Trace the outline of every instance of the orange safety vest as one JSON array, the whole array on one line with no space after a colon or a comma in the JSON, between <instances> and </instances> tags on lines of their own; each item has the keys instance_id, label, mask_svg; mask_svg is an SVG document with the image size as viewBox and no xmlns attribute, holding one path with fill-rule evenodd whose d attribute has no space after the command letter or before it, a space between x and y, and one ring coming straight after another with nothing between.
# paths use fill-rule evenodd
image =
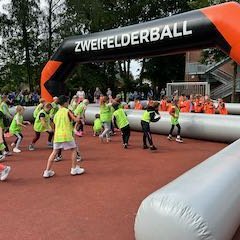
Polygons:
<instances>
[{"instance_id":1,"label":"orange safety vest","mask_svg":"<svg viewBox=\"0 0 240 240\"><path fill-rule=\"evenodd\" d=\"M195 112L196 113L202 113L203 109L203 105L201 101L197 99L195 102L194 106Z\"/></svg>"},{"instance_id":2,"label":"orange safety vest","mask_svg":"<svg viewBox=\"0 0 240 240\"><path fill-rule=\"evenodd\" d=\"M215 109L214 104L210 102L211 103L206 103L205 106L204 112L207 114L215 114Z\"/></svg>"},{"instance_id":3,"label":"orange safety vest","mask_svg":"<svg viewBox=\"0 0 240 240\"><path fill-rule=\"evenodd\" d=\"M135 103L135 105L134 109L137 110L142 110L143 107L142 106L140 102L139 101Z\"/></svg>"},{"instance_id":4,"label":"orange safety vest","mask_svg":"<svg viewBox=\"0 0 240 240\"><path fill-rule=\"evenodd\" d=\"M226 108L224 103L220 105L218 105L218 108L219 114L226 115L228 114L228 112Z\"/></svg>"},{"instance_id":5,"label":"orange safety vest","mask_svg":"<svg viewBox=\"0 0 240 240\"><path fill-rule=\"evenodd\" d=\"M159 108L161 108L158 110L163 111L167 111L167 101L165 100L161 100Z\"/></svg>"}]
</instances>

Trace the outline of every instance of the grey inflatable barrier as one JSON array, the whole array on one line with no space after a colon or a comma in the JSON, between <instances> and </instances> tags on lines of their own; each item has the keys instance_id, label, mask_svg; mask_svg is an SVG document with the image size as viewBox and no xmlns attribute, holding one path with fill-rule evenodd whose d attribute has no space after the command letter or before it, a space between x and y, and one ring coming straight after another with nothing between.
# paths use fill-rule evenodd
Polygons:
<instances>
[{"instance_id":1,"label":"grey inflatable barrier","mask_svg":"<svg viewBox=\"0 0 240 240\"><path fill-rule=\"evenodd\" d=\"M135 222L135 234L136 240L231 240L233 237L240 223L240 193L239 189L240 179L240 163L239 159L240 139L218 153L211 157L206 161L187 172L172 182L147 197L141 204L138 210Z\"/></svg>"},{"instance_id":2,"label":"grey inflatable barrier","mask_svg":"<svg viewBox=\"0 0 240 240\"><path fill-rule=\"evenodd\" d=\"M182 128L182 136L190 138L208 140L222 142L233 142L240 137L240 116L222 115L196 114L192 113L180 113L180 124ZM152 132L167 135L169 132L171 126L170 123L170 115L166 112L160 112L161 116L161 120L156 123L151 123L151 128ZM134 130L141 131L141 127L140 123L143 111L139 110L126 110L130 124L131 129ZM86 113L87 123L92 124L95 118L95 114L99 112L99 107L92 107L87 109Z\"/></svg>"}]
</instances>

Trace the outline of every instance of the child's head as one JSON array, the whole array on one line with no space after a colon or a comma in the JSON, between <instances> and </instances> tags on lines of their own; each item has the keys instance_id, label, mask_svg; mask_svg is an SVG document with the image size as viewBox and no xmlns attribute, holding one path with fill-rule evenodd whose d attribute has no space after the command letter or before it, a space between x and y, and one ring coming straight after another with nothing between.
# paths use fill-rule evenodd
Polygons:
<instances>
[{"instance_id":1,"label":"child's head","mask_svg":"<svg viewBox=\"0 0 240 240\"><path fill-rule=\"evenodd\" d=\"M100 99L100 104L103 104L108 103L109 98L106 96L102 96L101 101Z\"/></svg>"},{"instance_id":2,"label":"child's head","mask_svg":"<svg viewBox=\"0 0 240 240\"><path fill-rule=\"evenodd\" d=\"M155 103L154 101L152 105L154 109L158 109L160 104L158 103L160 102L155 101Z\"/></svg>"},{"instance_id":3,"label":"child's head","mask_svg":"<svg viewBox=\"0 0 240 240\"><path fill-rule=\"evenodd\" d=\"M69 98L67 96L63 95L62 95L60 96L59 97L59 102L58 102L60 106L65 107L67 107L69 103Z\"/></svg>"},{"instance_id":4,"label":"child's head","mask_svg":"<svg viewBox=\"0 0 240 240\"><path fill-rule=\"evenodd\" d=\"M45 104L46 100L44 98L40 98L39 101L39 103Z\"/></svg>"},{"instance_id":5,"label":"child's head","mask_svg":"<svg viewBox=\"0 0 240 240\"><path fill-rule=\"evenodd\" d=\"M112 107L115 109L113 110L117 110L119 107L119 103L118 102L114 102L112 105Z\"/></svg>"},{"instance_id":6,"label":"child's head","mask_svg":"<svg viewBox=\"0 0 240 240\"><path fill-rule=\"evenodd\" d=\"M95 114L95 118L98 119L100 118L100 114Z\"/></svg>"},{"instance_id":7,"label":"child's head","mask_svg":"<svg viewBox=\"0 0 240 240\"><path fill-rule=\"evenodd\" d=\"M58 103L58 97L54 96L56 97L53 97L53 102Z\"/></svg>"},{"instance_id":8,"label":"child's head","mask_svg":"<svg viewBox=\"0 0 240 240\"><path fill-rule=\"evenodd\" d=\"M52 108L52 107L51 103L46 103L44 106L44 110L47 112L49 112Z\"/></svg>"},{"instance_id":9,"label":"child's head","mask_svg":"<svg viewBox=\"0 0 240 240\"><path fill-rule=\"evenodd\" d=\"M89 100L88 99L84 99L83 102L83 103L86 107L89 103Z\"/></svg>"},{"instance_id":10,"label":"child's head","mask_svg":"<svg viewBox=\"0 0 240 240\"><path fill-rule=\"evenodd\" d=\"M16 113L23 114L24 112L24 107L19 105L17 106L16 107Z\"/></svg>"}]
</instances>

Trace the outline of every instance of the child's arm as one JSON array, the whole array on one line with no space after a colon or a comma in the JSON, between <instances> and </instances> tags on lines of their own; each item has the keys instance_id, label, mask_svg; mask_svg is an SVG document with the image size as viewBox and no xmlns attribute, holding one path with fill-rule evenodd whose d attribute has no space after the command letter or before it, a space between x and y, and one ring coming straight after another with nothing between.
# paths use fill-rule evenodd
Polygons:
<instances>
[{"instance_id":1,"label":"child's arm","mask_svg":"<svg viewBox=\"0 0 240 240\"><path fill-rule=\"evenodd\" d=\"M24 124L19 121L19 118L16 118L16 121L17 125L24 127L26 127Z\"/></svg>"},{"instance_id":2,"label":"child's arm","mask_svg":"<svg viewBox=\"0 0 240 240\"><path fill-rule=\"evenodd\" d=\"M80 117L78 116L76 117L69 109L68 114L68 115L70 119L71 120L75 122L79 122L80 121Z\"/></svg>"},{"instance_id":3,"label":"child's arm","mask_svg":"<svg viewBox=\"0 0 240 240\"><path fill-rule=\"evenodd\" d=\"M3 134L3 130L0 126L0 144L3 143L3 136L2 138Z\"/></svg>"},{"instance_id":4,"label":"child's arm","mask_svg":"<svg viewBox=\"0 0 240 240\"><path fill-rule=\"evenodd\" d=\"M112 119L112 121L114 125L117 129L119 129L117 123L116 122L116 118L113 114Z\"/></svg>"}]
</instances>

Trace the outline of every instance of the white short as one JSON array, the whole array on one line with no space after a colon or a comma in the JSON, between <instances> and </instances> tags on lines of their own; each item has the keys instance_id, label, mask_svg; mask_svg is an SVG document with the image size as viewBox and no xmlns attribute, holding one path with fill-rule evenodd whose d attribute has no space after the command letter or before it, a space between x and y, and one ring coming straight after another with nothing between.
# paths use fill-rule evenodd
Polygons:
<instances>
[{"instance_id":1,"label":"white short","mask_svg":"<svg viewBox=\"0 0 240 240\"><path fill-rule=\"evenodd\" d=\"M57 142L53 144L53 149L55 150L62 149L66 150L73 149L77 147L75 142L74 140L69 142L65 142L59 143Z\"/></svg>"}]
</instances>

